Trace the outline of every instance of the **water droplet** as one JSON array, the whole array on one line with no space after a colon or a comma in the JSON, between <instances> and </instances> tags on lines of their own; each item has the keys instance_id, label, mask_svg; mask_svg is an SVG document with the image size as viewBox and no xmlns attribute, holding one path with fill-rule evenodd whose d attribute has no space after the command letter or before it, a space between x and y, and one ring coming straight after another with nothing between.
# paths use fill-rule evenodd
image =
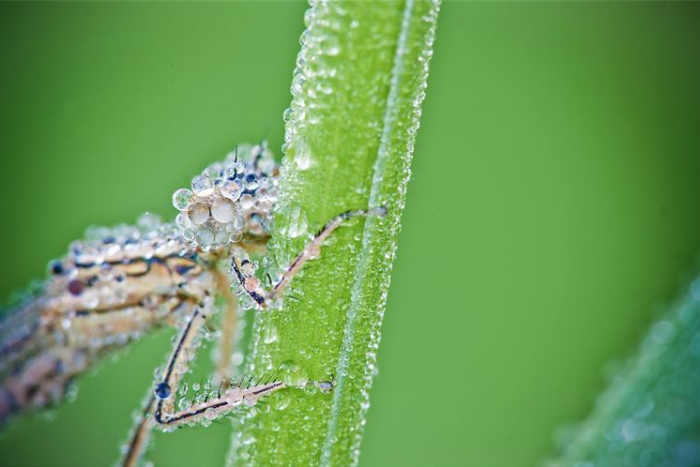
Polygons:
<instances>
[{"instance_id":1,"label":"water droplet","mask_svg":"<svg viewBox=\"0 0 700 467\"><path fill-rule=\"evenodd\" d=\"M180 212L176 217L176 224L182 229L188 229L192 227L193 225L188 215L184 212Z\"/></svg>"},{"instance_id":2,"label":"water droplet","mask_svg":"<svg viewBox=\"0 0 700 467\"><path fill-rule=\"evenodd\" d=\"M192 183L192 192L199 197L204 197L208 196L212 194L214 190L214 184L211 179L204 175L200 175L193 178Z\"/></svg>"},{"instance_id":3,"label":"water droplet","mask_svg":"<svg viewBox=\"0 0 700 467\"><path fill-rule=\"evenodd\" d=\"M204 248L208 248L212 246L214 242L214 233L209 229L205 228L201 228L196 231L195 236L197 242L200 246Z\"/></svg>"},{"instance_id":4,"label":"water droplet","mask_svg":"<svg viewBox=\"0 0 700 467\"><path fill-rule=\"evenodd\" d=\"M276 410L282 411L286 409L290 405L291 399L290 393L286 391L282 391L278 393L278 394L273 403Z\"/></svg>"},{"instance_id":5,"label":"water droplet","mask_svg":"<svg viewBox=\"0 0 700 467\"><path fill-rule=\"evenodd\" d=\"M220 174L219 168L216 166L221 164L216 164L208 167L204 170L202 174L207 177L213 180L215 180L219 178Z\"/></svg>"},{"instance_id":6,"label":"water droplet","mask_svg":"<svg viewBox=\"0 0 700 467\"><path fill-rule=\"evenodd\" d=\"M195 225L199 225L203 224L208 220L209 216L209 208L205 205L201 204L193 207L188 213L191 222Z\"/></svg>"},{"instance_id":7,"label":"water droplet","mask_svg":"<svg viewBox=\"0 0 700 467\"><path fill-rule=\"evenodd\" d=\"M252 394L246 394L243 398L243 404L250 407L256 405L258 398L256 395Z\"/></svg>"},{"instance_id":8,"label":"water droplet","mask_svg":"<svg viewBox=\"0 0 700 467\"><path fill-rule=\"evenodd\" d=\"M172 198L172 202L174 207L180 211L184 211L187 210L188 205L193 195L192 191L185 189L180 189L175 191Z\"/></svg>"},{"instance_id":9,"label":"water droplet","mask_svg":"<svg viewBox=\"0 0 700 467\"><path fill-rule=\"evenodd\" d=\"M255 198L251 195L246 193L247 194L243 194L240 198L240 203L242 208L245 209L249 209L254 206L255 202Z\"/></svg>"},{"instance_id":10,"label":"water droplet","mask_svg":"<svg viewBox=\"0 0 700 467\"><path fill-rule=\"evenodd\" d=\"M217 199L213 204L211 208L211 214L214 219L219 222L223 223L227 223L231 222L234 218L235 214L235 208L232 202L226 199Z\"/></svg>"},{"instance_id":11,"label":"water droplet","mask_svg":"<svg viewBox=\"0 0 700 467\"><path fill-rule=\"evenodd\" d=\"M237 230L241 230L245 227L246 223L246 218L242 215L238 215L233 221L233 227Z\"/></svg>"},{"instance_id":12,"label":"water droplet","mask_svg":"<svg viewBox=\"0 0 700 467\"><path fill-rule=\"evenodd\" d=\"M281 233L290 237L291 238L296 238L306 233L308 228L307 217L304 209L297 205L289 209L286 216L282 214L283 220L283 226L281 230Z\"/></svg>"},{"instance_id":13,"label":"water droplet","mask_svg":"<svg viewBox=\"0 0 700 467\"><path fill-rule=\"evenodd\" d=\"M301 387L305 385L308 380L306 372L292 360L286 360L279 367L279 375L281 380L290 386Z\"/></svg>"},{"instance_id":14,"label":"water droplet","mask_svg":"<svg viewBox=\"0 0 700 467\"><path fill-rule=\"evenodd\" d=\"M333 36L325 36L322 41L321 46L322 44L322 49L324 54L330 56L336 56L340 54L341 48L339 43L337 37Z\"/></svg>"},{"instance_id":15,"label":"water droplet","mask_svg":"<svg viewBox=\"0 0 700 467\"><path fill-rule=\"evenodd\" d=\"M277 327L271 323L264 327L263 332L263 339L266 344L271 344L277 341L278 335Z\"/></svg>"},{"instance_id":16,"label":"water droplet","mask_svg":"<svg viewBox=\"0 0 700 467\"><path fill-rule=\"evenodd\" d=\"M218 245L224 245L228 244L231 239L231 235L229 232L223 231L217 231L215 234L215 238L214 243Z\"/></svg>"},{"instance_id":17,"label":"water droplet","mask_svg":"<svg viewBox=\"0 0 700 467\"><path fill-rule=\"evenodd\" d=\"M242 185L235 181L227 181L221 186L220 191L222 196L229 199L233 201L237 201L241 195L243 190Z\"/></svg>"}]
</instances>

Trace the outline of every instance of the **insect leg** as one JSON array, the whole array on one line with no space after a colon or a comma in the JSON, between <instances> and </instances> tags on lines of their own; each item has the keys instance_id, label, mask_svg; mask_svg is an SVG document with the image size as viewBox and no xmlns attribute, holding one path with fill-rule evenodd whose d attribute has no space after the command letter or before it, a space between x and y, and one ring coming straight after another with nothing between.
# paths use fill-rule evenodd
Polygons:
<instances>
[{"instance_id":1,"label":"insect leg","mask_svg":"<svg viewBox=\"0 0 700 467\"><path fill-rule=\"evenodd\" d=\"M164 428L176 427L183 424L197 423L206 420L211 421L233 410L239 406L252 406L256 404L258 399L281 389L288 387L284 382L274 381L269 383L250 386L243 384L237 385L224 391L221 396L203 403L194 404L184 410L173 412L166 412L164 399L159 401L155 414L154 422Z\"/></svg>"},{"instance_id":2,"label":"insect leg","mask_svg":"<svg viewBox=\"0 0 700 467\"><path fill-rule=\"evenodd\" d=\"M243 265L240 258L233 257L231 262L234 279L252 299L258 309L265 309L271 301L280 296L286 287L307 261L316 258L320 255L322 245L325 240L348 219L372 215L377 216L386 216L386 208L380 207L367 210L346 211L332 218L313 238L296 257L277 282L268 290L263 289L256 277L246 276L243 270Z\"/></svg>"},{"instance_id":3,"label":"insect leg","mask_svg":"<svg viewBox=\"0 0 700 467\"><path fill-rule=\"evenodd\" d=\"M196 403L184 410L171 413L160 412L156 408L155 422L165 428L173 428L181 425L198 423L206 420L210 422L228 413L240 406L255 406L259 399L279 390L292 387L302 388L312 384L323 393L328 393L332 391L334 386L333 380L329 381L313 382L309 381L297 386L291 386L277 380L263 382L263 378L252 384L252 379L244 380L224 391L220 397L201 403ZM159 404L163 403L162 399Z\"/></svg>"},{"instance_id":4,"label":"insect leg","mask_svg":"<svg viewBox=\"0 0 700 467\"><path fill-rule=\"evenodd\" d=\"M156 398L149 389L149 397L142 414L139 418L134 429L129 438L129 442L124 452L120 465L123 467L133 467L137 466L148 444L152 427L152 415L155 405Z\"/></svg>"},{"instance_id":5,"label":"insect leg","mask_svg":"<svg viewBox=\"0 0 700 467\"><path fill-rule=\"evenodd\" d=\"M238 314L237 297L231 291L230 282L227 275L217 270L215 275L218 293L220 293L225 303L225 308L223 311L221 319L221 335L219 339L218 356L215 381L221 382L223 388L226 389L232 376L232 370L231 357L233 354L237 328Z\"/></svg>"},{"instance_id":6,"label":"insect leg","mask_svg":"<svg viewBox=\"0 0 700 467\"><path fill-rule=\"evenodd\" d=\"M148 444L151 429L162 412L174 412L174 399L182 377L189 369L189 363L194 357L199 344L198 331L203 327L208 313L213 305L210 297L206 297L199 305L193 307L186 324L177 340L164 370L162 378L153 391L153 396L150 397L142 415L130 437L130 439L121 461L122 467L132 467L138 464Z\"/></svg>"}]
</instances>

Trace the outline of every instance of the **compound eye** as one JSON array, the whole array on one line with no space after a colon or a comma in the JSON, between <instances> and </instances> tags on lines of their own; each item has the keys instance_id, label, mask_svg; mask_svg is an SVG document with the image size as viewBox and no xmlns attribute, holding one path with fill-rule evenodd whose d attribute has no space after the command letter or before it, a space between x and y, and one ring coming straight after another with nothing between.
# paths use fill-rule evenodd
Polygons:
<instances>
[{"instance_id":1,"label":"compound eye","mask_svg":"<svg viewBox=\"0 0 700 467\"><path fill-rule=\"evenodd\" d=\"M50 262L49 265L49 269L52 274L56 275L60 275L64 273L64 267L61 261L57 260Z\"/></svg>"},{"instance_id":2,"label":"compound eye","mask_svg":"<svg viewBox=\"0 0 700 467\"><path fill-rule=\"evenodd\" d=\"M170 386L166 383L165 382L161 382L156 386L155 391L154 391L157 398L163 400L167 399L171 394L171 390Z\"/></svg>"}]
</instances>

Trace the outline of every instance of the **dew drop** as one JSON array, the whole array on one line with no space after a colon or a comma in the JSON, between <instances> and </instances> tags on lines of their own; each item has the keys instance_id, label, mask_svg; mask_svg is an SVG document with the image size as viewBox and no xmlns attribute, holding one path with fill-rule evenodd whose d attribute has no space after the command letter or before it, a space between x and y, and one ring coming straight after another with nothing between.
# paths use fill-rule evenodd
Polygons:
<instances>
[{"instance_id":1,"label":"dew drop","mask_svg":"<svg viewBox=\"0 0 700 467\"><path fill-rule=\"evenodd\" d=\"M204 248L208 248L212 246L214 242L214 233L209 229L205 228L201 228L196 231L195 237L199 245Z\"/></svg>"},{"instance_id":2,"label":"dew drop","mask_svg":"<svg viewBox=\"0 0 700 467\"><path fill-rule=\"evenodd\" d=\"M245 218L246 217L238 215L233 221L233 226L236 230L240 230L244 228L245 226Z\"/></svg>"},{"instance_id":3,"label":"dew drop","mask_svg":"<svg viewBox=\"0 0 700 467\"><path fill-rule=\"evenodd\" d=\"M240 203L242 208L245 209L249 209L254 206L255 200L255 198L251 195L246 193L240 197Z\"/></svg>"},{"instance_id":4,"label":"dew drop","mask_svg":"<svg viewBox=\"0 0 700 467\"><path fill-rule=\"evenodd\" d=\"M238 182L230 180L223 184L220 189L220 192L222 196L229 199L234 202L238 200L243 190L242 186Z\"/></svg>"},{"instance_id":5,"label":"dew drop","mask_svg":"<svg viewBox=\"0 0 700 467\"><path fill-rule=\"evenodd\" d=\"M208 196L212 194L214 189L214 184L211 179L204 175L200 175L193 178L192 183L192 192L199 197L204 197Z\"/></svg>"},{"instance_id":6,"label":"dew drop","mask_svg":"<svg viewBox=\"0 0 700 467\"><path fill-rule=\"evenodd\" d=\"M174 207L180 211L186 211L193 194L191 190L185 189L180 189L175 191L172 198L172 202Z\"/></svg>"},{"instance_id":7,"label":"dew drop","mask_svg":"<svg viewBox=\"0 0 700 467\"><path fill-rule=\"evenodd\" d=\"M195 225L199 225L203 224L208 220L209 216L209 208L205 205L198 205L191 209L188 213L191 222Z\"/></svg>"},{"instance_id":8,"label":"dew drop","mask_svg":"<svg viewBox=\"0 0 700 467\"><path fill-rule=\"evenodd\" d=\"M278 332L277 327L273 324L269 324L263 328L263 339L266 344L270 344L276 342L278 338Z\"/></svg>"},{"instance_id":9,"label":"dew drop","mask_svg":"<svg viewBox=\"0 0 700 467\"><path fill-rule=\"evenodd\" d=\"M292 238L296 238L306 233L308 226L307 217L305 212L301 206L295 206L290 209L288 216L288 220L285 227L283 229L282 233Z\"/></svg>"},{"instance_id":10,"label":"dew drop","mask_svg":"<svg viewBox=\"0 0 700 467\"><path fill-rule=\"evenodd\" d=\"M274 401L274 407L276 410L283 411L290 405L291 398L288 392L282 390L278 395Z\"/></svg>"},{"instance_id":11,"label":"dew drop","mask_svg":"<svg viewBox=\"0 0 700 467\"><path fill-rule=\"evenodd\" d=\"M282 381L291 386L301 387L307 382L308 378L306 372L292 360L286 360L279 367L279 375Z\"/></svg>"},{"instance_id":12,"label":"dew drop","mask_svg":"<svg viewBox=\"0 0 700 467\"><path fill-rule=\"evenodd\" d=\"M235 214L235 208L232 202L226 199L217 199L213 204L211 208L211 214L213 218L217 221L221 223L227 223L231 222L234 218Z\"/></svg>"}]
</instances>

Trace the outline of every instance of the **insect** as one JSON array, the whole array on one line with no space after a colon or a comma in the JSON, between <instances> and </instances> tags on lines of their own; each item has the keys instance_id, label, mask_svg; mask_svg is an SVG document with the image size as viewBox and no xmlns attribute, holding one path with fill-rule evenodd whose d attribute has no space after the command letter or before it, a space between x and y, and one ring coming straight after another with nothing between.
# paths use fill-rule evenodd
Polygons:
<instances>
[{"instance_id":1,"label":"insect","mask_svg":"<svg viewBox=\"0 0 700 467\"><path fill-rule=\"evenodd\" d=\"M348 211L333 218L318 231L285 270L263 283L255 256L265 255L278 189L278 168L265 142L255 145L243 145L193 178L191 188L176 190L172 203L179 212L174 222L163 222L148 213L140 218L137 225L89 229L85 239L72 243L66 256L49 264L50 277L36 294L18 305L0 320L0 423L14 415L38 410L60 403L72 389L74 380L107 355L163 325L180 330L164 367L158 371L143 413L131 435L122 460L124 467L138 464L153 426L168 431L185 424L209 422L242 406L254 406L260 398L290 386L271 375L233 381L230 362L237 325L237 308L263 310L279 306L285 289L307 261L319 257L323 242L348 218L385 214L385 208ZM214 318L218 313L219 355L214 379L220 386L185 406L176 408L176 393L201 343L206 327L216 325ZM323 393L333 390L333 380L306 382L302 386L314 385ZM225 304L217 307L216 299Z\"/></svg>"}]
</instances>

